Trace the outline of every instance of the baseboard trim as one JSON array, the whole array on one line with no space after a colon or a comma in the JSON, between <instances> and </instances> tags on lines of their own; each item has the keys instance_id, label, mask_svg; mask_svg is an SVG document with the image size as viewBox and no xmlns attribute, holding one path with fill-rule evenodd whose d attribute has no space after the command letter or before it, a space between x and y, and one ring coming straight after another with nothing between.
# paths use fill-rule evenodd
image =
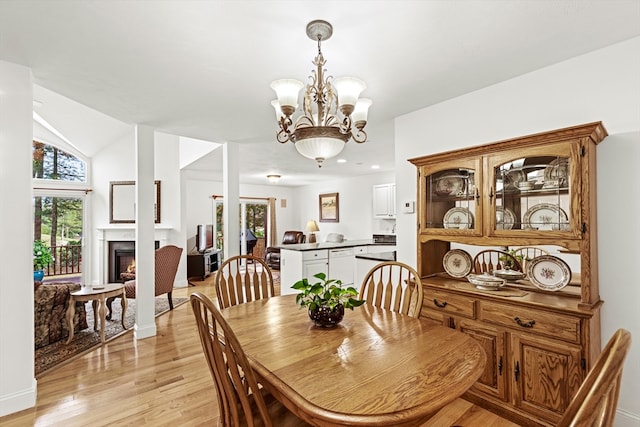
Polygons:
<instances>
[{"instance_id":1,"label":"baseboard trim","mask_svg":"<svg viewBox=\"0 0 640 427\"><path fill-rule=\"evenodd\" d=\"M155 322L154 323L145 327L139 327L137 323L134 327L134 336L136 340L144 339L150 337L155 336L157 333Z\"/></svg>"},{"instance_id":2,"label":"baseboard trim","mask_svg":"<svg viewBox=\"0 0 640 427\"><path fill-rule=\"evenodd\" d=\"M621 409L617 409L616 413L615 424L616 427L640 427L640 415L629 412Z\"/></svg>"},{"instance_id":3,"label":"baseboard trim","mask_svg":"<svg viewBox=\"0 0 640 427\"><path fill-rule=\"evenodd\" d=\"M0 397L0 417L24 410L30 408L35 407L37 394L37 380L33 378L31 386L29 389L23 390L4 396Z\"/></svg>"}]
</instances>

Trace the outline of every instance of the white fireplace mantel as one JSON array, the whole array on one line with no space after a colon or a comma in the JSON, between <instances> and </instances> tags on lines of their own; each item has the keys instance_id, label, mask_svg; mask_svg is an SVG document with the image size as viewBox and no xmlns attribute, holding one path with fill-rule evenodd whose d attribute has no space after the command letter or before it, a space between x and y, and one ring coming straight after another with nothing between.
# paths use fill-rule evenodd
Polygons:
<instances>
[{"instance_id":1,"label":"white fireplace mantel","mask_svg":"<svg viewBox=\"0 0 640 427\"><path fill-rule=\"evenodd\" d=\"M126 226L118 226L100 227L96 228L96 238L98 242L99 256L99 280L103 283L107 283L108 279L108 246L110 241L135 241L136 231L134 224ZM172 228L168 227L161 227L155 226L154 240L158 241L160 247L167 245L169 240L169 235Z\"/></svg>"}]
</instances>

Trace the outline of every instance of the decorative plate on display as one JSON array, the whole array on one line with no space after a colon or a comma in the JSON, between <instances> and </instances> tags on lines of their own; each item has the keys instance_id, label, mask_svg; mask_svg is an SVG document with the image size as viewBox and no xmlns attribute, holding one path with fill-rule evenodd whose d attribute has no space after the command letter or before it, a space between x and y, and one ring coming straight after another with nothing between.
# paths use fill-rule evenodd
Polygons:
<instances>
[{"instance_id":1,"label":"decorative plate on display","mask_svg":"<svg viewBox=\"0 0 640 427\"><path fill-rule=\"evenodd\" d=\"M446 272L452 277L460 278L468 275L471 271L473 263L471 255L465 251L460 249L452 249L445 254L443 260L443 265Z\"/></svg>"},{"instance_id":2,"label":"decorative plate on display","mask_svg":"<svg viewBox=\"0 0 640 427\"><path fill-rule=\"evenodd\" d=\"M473 227L473 223L474 219L473 214L467 208L461 207L455 207L448 210L445 214L443 220L444 228L449 229L468 229Z\"/></svg>"},{"instance_id":3,"label":"decorative plate on display","mask_svg":"<svg viewBox=\"0 0 640 427\"><path fill-rule=\"evenodd\" d=\"M516 221L515 218L515 214L510 209L499 206L496 209L496 229L501 230L508 230L512 229Z\"/></svg>"},{"instance_id":4,"label":"decorative plate on display","mask_svg":"<svg viewBox=\"0 0 640 427\"><path fill-rule=\"evenodd\" d=\"M569 169L569 162L567 158L557 158L549 163L549 165L545 168L544 173L544 178L545 186L547 182L548 183L554 183L547 187L547 188L555 186L566 187L568 183Z\"/></svg>"},{"instance_id":5,"label":"decorative plate on display","mask_svg":"<svg viewBox=\"0 0 640 427\"><path fill-rule=\"evenodd\" d=\"M442 196L463 194L464 190L464 178L457 172L447 172L436 178L435 193Z\"/></svg>"},{"instance_id":6,"label":"decorative plate on display","mask_svg":"<svg viewBox=\"0 0 640 427\"><path fill-rule=\"evenodd\" d=\"M571 270L567 263L563 260L557 257L550 255L541 255L528 262L527 273L529 279L534 285L540 289L548 291L556 291L561 289L568 285L571 279Z\"/></svg>"},{"instance_id":7,"label":"decorative plate on display","mask_svg":"<svg viewBox=\"0 0 640 427\"><path fill-rule=\"evenodd\" d=\"M549 230L558 230L565 231L569 229L568 217L565 211L556 205L547 203L541 203L533 206L527 210L523 218L523 227L526 229Z\"/></svg>"}]
</instances>

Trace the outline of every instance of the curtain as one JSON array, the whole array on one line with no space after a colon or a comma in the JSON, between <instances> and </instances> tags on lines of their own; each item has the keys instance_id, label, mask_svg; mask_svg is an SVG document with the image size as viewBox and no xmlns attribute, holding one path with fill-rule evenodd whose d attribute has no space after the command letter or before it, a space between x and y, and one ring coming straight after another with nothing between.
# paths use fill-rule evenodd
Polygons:
<instances>
[{"instance_id":1,"label":"curtain","mask_svg":"<svg viewBox=\"0 0 640 427\"><path fill-rule=\"evenodd\" d=\"M274 246L278 245L276 225L276 199L271 196L268 200L268 218L269 222L268 231L268 246Z\"/></svg>"}]
</instances>

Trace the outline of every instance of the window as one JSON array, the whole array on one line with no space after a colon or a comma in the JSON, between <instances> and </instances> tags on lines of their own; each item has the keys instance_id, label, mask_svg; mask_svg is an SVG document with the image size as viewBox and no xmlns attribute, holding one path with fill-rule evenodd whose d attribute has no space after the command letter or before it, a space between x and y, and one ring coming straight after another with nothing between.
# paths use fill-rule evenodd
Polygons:
<instances>
[{"instance_id":1,"label":"window","mask_svg":"<svg viewBox=\"0 0 640 427\"><path fill-rule=\"evenodd\" d=\"M34 240L42 240L50 247L55 261L45 267L45 280L59 281L64 280L81 282L83 258L82 254L85 219L85 209L87 170L87 163L75 155L59 148L39 141L33 141L32 172L34 192L33 207Z\"/></svg>"}]
</instances>

